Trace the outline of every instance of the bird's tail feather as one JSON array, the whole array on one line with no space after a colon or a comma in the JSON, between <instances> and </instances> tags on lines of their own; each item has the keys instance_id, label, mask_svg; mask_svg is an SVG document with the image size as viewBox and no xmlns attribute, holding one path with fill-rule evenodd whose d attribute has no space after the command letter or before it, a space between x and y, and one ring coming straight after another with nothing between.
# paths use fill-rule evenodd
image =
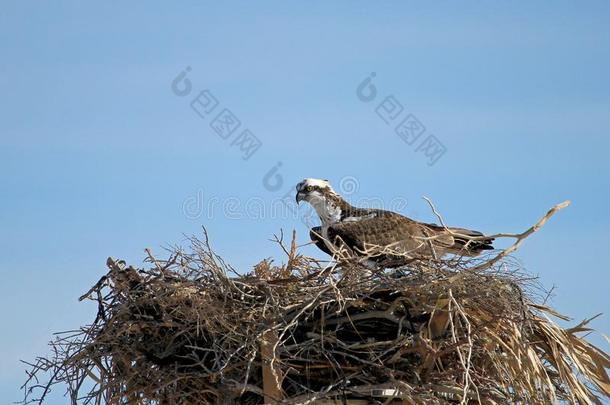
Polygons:
<instances>
[{"instance_id":1,"label":"bird's tail feather","mask_svg":"<svg viewBox=\"0 0 610 405\"><path fill-rule=\"evenodd\" d=\"M486 250L493 250L494 248L492 245L494 238L486 238L478 239L485 236L481 232L460 228L449 228L454 234L454 243L451 249L455 254L470 255L475 256Z\"/></svg>"}]
</instances>

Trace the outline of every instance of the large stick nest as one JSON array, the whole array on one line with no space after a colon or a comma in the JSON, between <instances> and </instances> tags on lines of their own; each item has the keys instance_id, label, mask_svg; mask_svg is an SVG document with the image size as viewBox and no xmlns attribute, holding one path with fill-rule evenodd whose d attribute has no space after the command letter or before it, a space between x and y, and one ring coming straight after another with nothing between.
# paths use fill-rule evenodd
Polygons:
<instances>
[{"instance_id":1,"label":"large stick nest","mask_svg":"<svg viewBox=\"0 0 610 405\"><path fill-rule=\"evenodd\" d=\"M534 233L562 204L555 207L523 234L495 236L516 238L516 243L495 256L481 259L415 260L397 269L379 269L372 273L357 261L346 259L323 263L298 254L294 234L290 247L277 238L288 259L279 267L265 259L249 275L239 275L216 254L206 240L191 239L190 250L172 249L167 260L156 259L149 251L148 269L138 269L108 258L108 272L82 298L97 301L98 313L92 324L61 334L51 343L52 355L30 364L24 402L43 402L54 385L64 385L71 403L210 404L313 403L318 400L366 399L370 403L389 403L394 397L405 404L452 403L508 404L519 403L599 403L610 396L610 357L580 336L589 331L586 321L566 330L549 318L568 319L540 303L543 298L533 279L525 277L509 254L530 234ZM270 378L276 390L268 390Z\"/></svg>"},{"instance_id":2,"label":"large stick nest","mask_svg":"<svg viewBox=\"0 0 610 405\"><path fill-rule=\"evenodd\" d=\"M286 265L274 266L267 260L257 265L253 274L239 276L214 253L209 244L193 239L191 251L175 250L165 262L149 257L153 267L142 271L108 259L109 272L83 297L97 301L99 308L95 322L52 341L53 357L37 359L26 385L26 401L41 401L53 384L65 383L71 403L263 403L262 366L267 364L282 389L285 403L304 403L321 398L369 398L372 388L389 387L408 403L551 403L561 399L576 403L601 403L598 397L608 395L608 356L577 335L588 330L585 322L571 329L561 329L545 315L559 316L549 308L532 303L532 281L519 276L510 260L504 259L488 269L472 271L473 264L462 260L413 262L399 269L379 271L369 276L359 264L347 262L324 267L317 261L298 255L293 242ZM52 374L49 383L40 384L37 379L45 371ZM267 344L271 356L262 359L261 346Z\"/></svg>"}]
</instances>

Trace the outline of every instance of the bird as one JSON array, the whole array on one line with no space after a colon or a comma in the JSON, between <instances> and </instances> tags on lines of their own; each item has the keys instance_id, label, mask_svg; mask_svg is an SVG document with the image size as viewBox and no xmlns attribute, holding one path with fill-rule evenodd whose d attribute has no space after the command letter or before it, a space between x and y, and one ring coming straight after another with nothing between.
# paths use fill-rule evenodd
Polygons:
<instances>
[{"instance_id":1,"label":"bird","mask_svg":"<svg viewBox=\"0 0 610 405\"><path fill-rule=\"evenodd\" d=\"M493 250L493 238L486 237L483 233L469 229L419 222L398 213L379 209L354 207L339 195L332 187L328 180L307 178L296 185L296 204L304 201L310 204L320 218L321 225L310 229L310 238L319 249L332 256L339 252L350 257L361 257L374 262L389 265L393 263L399 265L412 260L433 258L438 259L447 254L451 254L469 257L475 257L488 250Z\"/></svg>"}]
</instances>

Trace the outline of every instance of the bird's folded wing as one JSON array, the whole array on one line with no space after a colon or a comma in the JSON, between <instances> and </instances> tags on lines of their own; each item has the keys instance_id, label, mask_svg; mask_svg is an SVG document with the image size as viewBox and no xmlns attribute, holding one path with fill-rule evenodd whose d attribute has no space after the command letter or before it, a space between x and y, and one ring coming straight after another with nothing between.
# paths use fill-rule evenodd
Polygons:
<instances>
[{"instance_id":1,"label":"bird's folded wing","mask_svg":"<svg viewBox=\"0 0 610 405\"><path fill-rule=\"evenodd\" d=\"M333 255L333 252L329 249L323 236L321 227L317 226L310 229L310 238L318 248L327 254L331 256Z\"/></svg>"},{"instance_id":2,"label":"bird's folded wing","mask_svg":"<svg viewBox=\"0 0 610 405\"><path fill-rule=\"evenodd\" d=\"M453 238L443 230L437 230L398 214L379 210L350 221L346 221L331 225L328 230L328 235L330 242L336 245L336 239L340 238L348 247L362 251L375 247L396 249L404 251L410 251L429 247L431 243L434 247L445 247L453 245Z\"/></svg>"}]
</instances>

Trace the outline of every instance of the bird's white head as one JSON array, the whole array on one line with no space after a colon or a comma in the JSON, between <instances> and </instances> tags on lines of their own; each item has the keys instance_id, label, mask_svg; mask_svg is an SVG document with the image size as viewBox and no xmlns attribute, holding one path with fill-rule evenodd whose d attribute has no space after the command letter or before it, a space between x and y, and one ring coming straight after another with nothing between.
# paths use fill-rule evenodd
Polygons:
<instances>
[{"instance_id":1,"label":"bird's white head","mask_svg":"<svg viewBox=\"0 0 610 405\"><path fill-rule=\"evenodd\" d=\"M297 184L296 189L296 202L305 201L312 205L320 217L323 223L333 223L339 221L341 214L341 209L340 204L343 200L333 189L328 180L324 180L311 178L308 178Z\"/></svg>"}]
</instances>

